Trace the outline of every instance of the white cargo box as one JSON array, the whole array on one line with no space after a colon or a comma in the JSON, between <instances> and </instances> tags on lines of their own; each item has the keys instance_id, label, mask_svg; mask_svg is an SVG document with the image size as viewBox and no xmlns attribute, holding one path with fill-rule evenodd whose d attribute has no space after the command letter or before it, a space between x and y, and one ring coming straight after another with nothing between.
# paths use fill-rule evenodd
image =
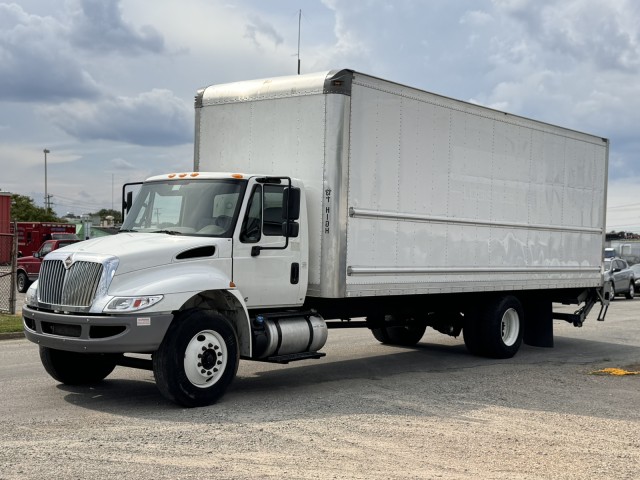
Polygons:
<instances>
[{"instance_id":1,"label":"white cargo box","mask_svg":"<svg viewBox=\"0 0 640 480\"><path fill-rule=\"evenodd\" d=\"M309 222L309 296L332 298L364 296L592 287L602 285L602 254L604 241L608 155L608 140L430 93L348 70L210 86L198 92L196 110L195 170L287 175L305 182Z\"/></svg>"}]
</instances>

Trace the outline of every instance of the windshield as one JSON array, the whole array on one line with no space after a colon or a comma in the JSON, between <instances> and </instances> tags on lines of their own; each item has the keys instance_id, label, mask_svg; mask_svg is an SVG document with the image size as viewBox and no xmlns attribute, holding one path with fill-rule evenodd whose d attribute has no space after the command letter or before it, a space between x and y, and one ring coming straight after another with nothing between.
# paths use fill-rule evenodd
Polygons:
<instances>
[{"instance_id":1,"label":"windshield","mask_svg":"<svg viewBox=\"0 0 640 480\"><path fill-rule=\"evenodd\" d=\"M246 181L226 179L201 180L183 180L164 182L156 182L143 184L122 226L120 231L158 232L158 233L228 237L232 235L244 191L246 187Z\"/></svg>"}]
</instances>

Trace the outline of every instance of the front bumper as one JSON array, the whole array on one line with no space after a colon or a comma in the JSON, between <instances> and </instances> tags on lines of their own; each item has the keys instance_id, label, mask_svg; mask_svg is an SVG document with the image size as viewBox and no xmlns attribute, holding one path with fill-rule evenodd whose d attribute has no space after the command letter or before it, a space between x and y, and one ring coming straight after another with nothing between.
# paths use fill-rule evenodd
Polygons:
<instances>
[{"instance_id":1,"label":"front bumper","mask_svg":"<svg viewBox=\"0 0 640 480\"><path fill-rule=\"evenodd\" d=\"M61 350L88 353L150 353L158 349L173 318L171 313L129 316L113 315L78 315L62 314L40 311L24 306L22 310L24 331L27 339L42 346Z\"/></svg>"}]
</instances>

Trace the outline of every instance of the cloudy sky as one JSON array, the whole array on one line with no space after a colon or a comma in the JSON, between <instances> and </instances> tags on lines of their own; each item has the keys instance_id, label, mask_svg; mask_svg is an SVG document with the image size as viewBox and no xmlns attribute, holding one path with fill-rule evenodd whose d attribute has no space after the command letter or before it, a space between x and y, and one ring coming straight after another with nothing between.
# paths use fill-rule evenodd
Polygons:
<instances>
[{"instance_id":1,"label":"cloudy sky","mask_svg":"<svg viewBox=\"0 0 640 480\"><path fill-rule=\"evenodd\" d=\"M349 68L433 92L610 138L608 230L640 230L640 2L636 0L321 0L19 0L12 2L0 1L0 190L31 196L40 205L44 204L44 148L48 148L48 188L56 213L84 213L119 206L120 184L167 172L191 170L193 154L193 99L197 89L211 84L297 73L298 9L302 9L301 52L302 74L338 68Z\"/></svg>"}]
</instances>

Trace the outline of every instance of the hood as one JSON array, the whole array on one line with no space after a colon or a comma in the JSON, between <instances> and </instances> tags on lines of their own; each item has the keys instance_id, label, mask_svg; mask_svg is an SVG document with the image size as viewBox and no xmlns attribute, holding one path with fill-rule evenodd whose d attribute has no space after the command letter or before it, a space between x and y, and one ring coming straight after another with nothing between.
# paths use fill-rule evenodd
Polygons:
<instances>
[{"instance_id":1,"label":"hood","mask_svg":"<svg viewBox=\"0 0 640 480\"><path fill-rule=\"evenodd\" d=\"M160 265L187 261L199 258L216 258L220 256L220 247L231 243L231 238L216 238L170 235L162 233L121 233L114 235L88 240L62 248L56 251L68 254L80 253L113 256L119 258L119 265L115 275L123 274ZM202 250L194 250L202 247L206 247ZM182 253L181 258L175 258ZM214 251L209 247L214 247Z\"/></svg>"},{"instance_id":2,"label":"hood","mask_svg":"<svg viewBox=\"0 0 640 480\"><path fill-rule=\"evenodd\" d=\"M17 258L17 265L20 265L25 263L29 263L37 259L33 256L24 256L22 257Z\"/></svg>"}]
</instances>

